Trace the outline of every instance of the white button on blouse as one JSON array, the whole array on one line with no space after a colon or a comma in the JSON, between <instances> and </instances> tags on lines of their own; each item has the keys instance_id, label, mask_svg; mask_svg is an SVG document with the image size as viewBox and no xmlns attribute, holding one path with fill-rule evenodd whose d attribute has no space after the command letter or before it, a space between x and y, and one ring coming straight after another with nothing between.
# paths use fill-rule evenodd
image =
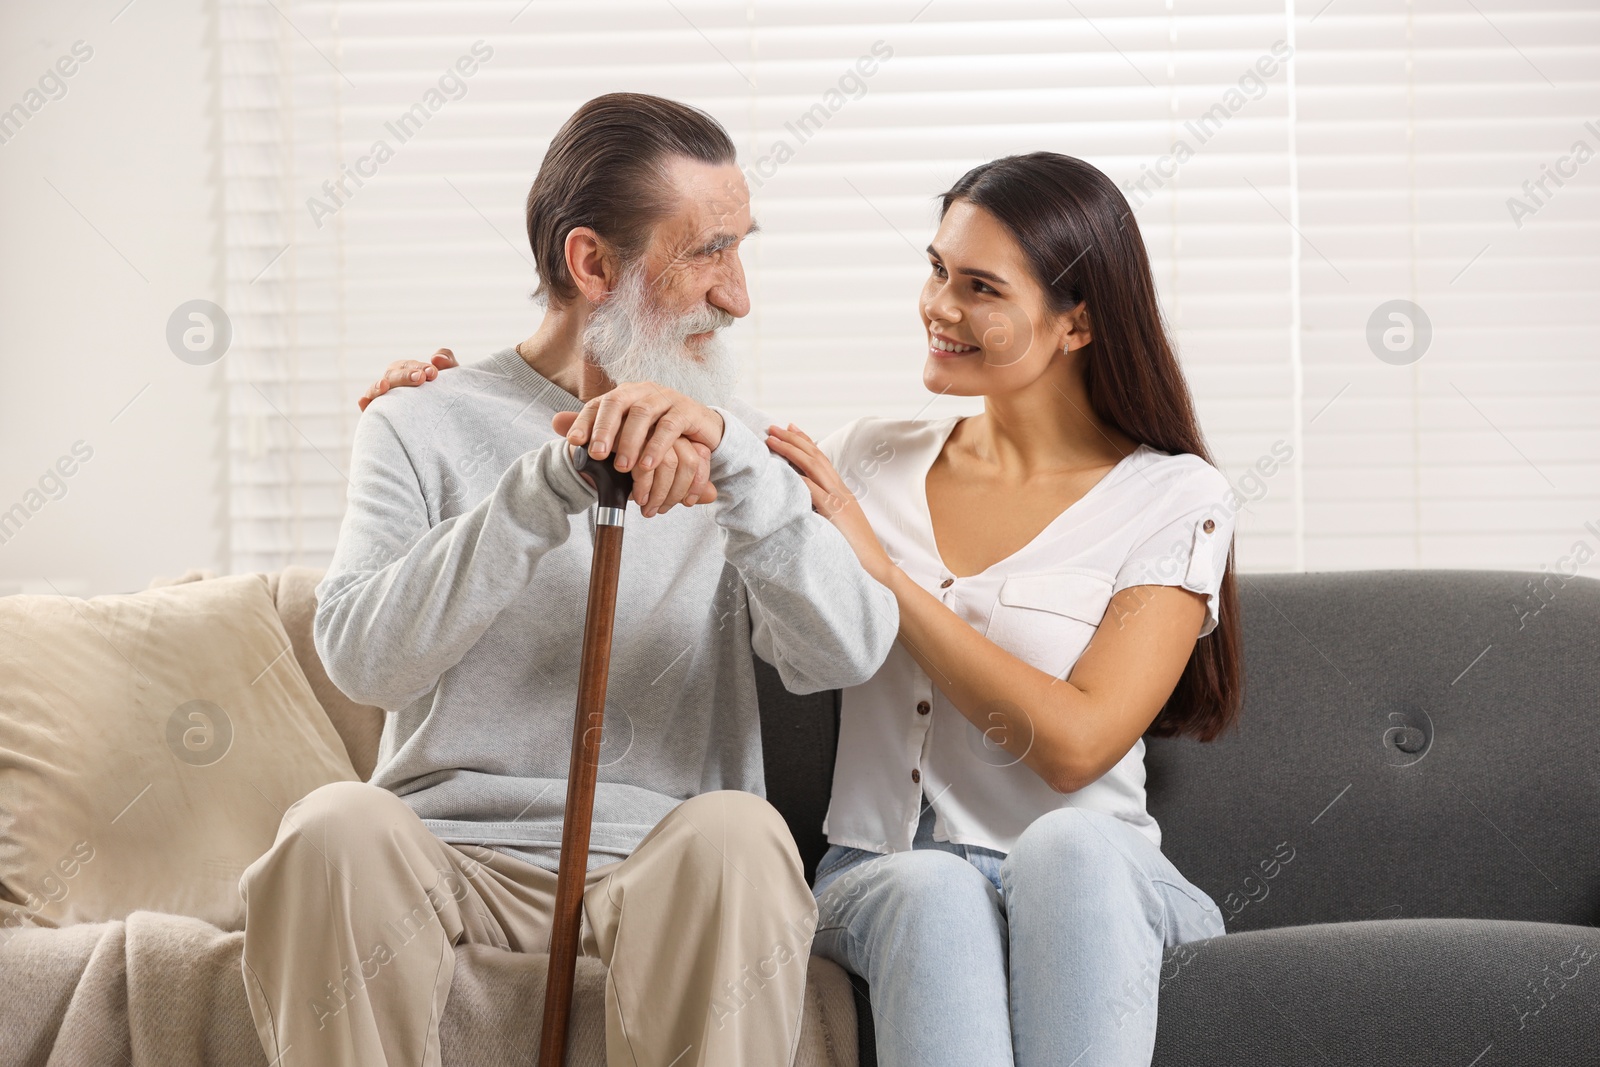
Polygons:
<instances>
[{"instance_id":1,"label":"white button on blouse","mask_svg":"<svg viewBox=\"0 0 1600 1067\"><path fill-rule=\"evenodd\" d=\"M946 568L937 550L926 494L926 476L961 416L932 420L857 419L818 442L858 500L889 556L917 583L990 640L1034 667L1065 680L1103 619L1114 592L1140 585L1177 585L1207 596L1202 638L1216 627L1218 593L1234 531L1229 484L1221 473L1194 454L1171 455L1141 445L1021 549L976 575L957 577ZM954 707L898 642L874 678L844 691L832 798L823 829L831 843L883 853L910 850L925 798L935 811L935 838L1009 852L1026 826L1048 811L1074 805L1123 818L1160 846L1160 829L1146 810L1143 739L1098 780L1068 795L1057 792Z\"/></svg>"}]
</instances>

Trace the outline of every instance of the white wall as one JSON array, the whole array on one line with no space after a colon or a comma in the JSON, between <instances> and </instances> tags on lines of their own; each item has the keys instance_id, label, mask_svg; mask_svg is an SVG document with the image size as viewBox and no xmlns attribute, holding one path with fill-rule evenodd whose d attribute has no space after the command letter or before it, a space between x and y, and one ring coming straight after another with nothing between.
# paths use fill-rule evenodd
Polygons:
<instances>
[{"instance_id":1,"label":"white wall","mask_svg":"<svg viewBox=\"0 0 1600 1067\"><path fill-rule=\"evenodd\" d=\"M200 567L222 570L226 552L223 402L219 364L200 368L179 361L165 344L166 320L176 305L197 297L215 299L221 281L217 194L217 118L210 65L216 61L215 17L204 0L106 0L72 3L8 2L0 6L0 110L27 101L26 94L78 40L93 53L65 82L65 95L49 100L0 146L0 511L37 505L20 528L0 526L0 593L53 591L83 596L140 589L153 577ZM80 440L92 453L51 497L37 491L41 477Z\"/></svg>"}]
</instances>

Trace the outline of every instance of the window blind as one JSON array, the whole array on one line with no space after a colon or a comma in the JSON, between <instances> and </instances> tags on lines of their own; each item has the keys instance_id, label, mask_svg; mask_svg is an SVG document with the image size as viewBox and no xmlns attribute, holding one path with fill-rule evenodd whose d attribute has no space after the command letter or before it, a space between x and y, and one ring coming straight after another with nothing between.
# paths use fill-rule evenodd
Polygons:
<instances>
[{"instance_id":1,"label":"window blind","mask_svg":"<svg viewBox=\"0 0 1600 1067\"><path fill-rule=\"evenodd\" d=\"M745 247L754 312L730 331L747 400L818 435L862 414L933 416L980 410L973 398L931 397L919 384L924 342L916 306L939 193L973 165L1009 153L1051 148L1090 160L1124 187L1149 247L1162 299L1217 462L1238 488L1240 565L1257 570L1367 566L1553 566L1585 535L1600 555L1600 455L1593 415L1600 379L1593 360L1597 165L1562 163L1579 139L1600 151L1599 16L1574 3L1181 2L717 2L450 3L222 0L223 193L233 345L228 361L233 568L327 563L342 514L356 397L392 358L424 358L441 344L472 360L529 335L539 319L521 205L552 133L583 100L616 89L657 93L701 106L725 124L739 146L763 232ZM1385 310L1395 300L1423 309L1427 324ZM1572 175L1524 190L1550 167ZM1513 219L1509 197L1533 206Z\"/></svg>"}]
</instances>

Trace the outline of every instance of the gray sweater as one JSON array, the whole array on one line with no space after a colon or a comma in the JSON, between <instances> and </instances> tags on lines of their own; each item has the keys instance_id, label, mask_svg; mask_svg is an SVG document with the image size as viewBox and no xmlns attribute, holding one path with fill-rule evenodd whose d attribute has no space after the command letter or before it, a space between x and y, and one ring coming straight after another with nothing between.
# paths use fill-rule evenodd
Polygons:
<instances>
[{"instance_id":1,"label":"gray sweater","mask_svg":"<svg viewBox=\"0 0 1600 1067\"><path fill-rule=\"evenodd\" d=\"M356 427L346 512L332 563L319 587L314 642L332 680L349 697L387 710L373 783L397 793L442 841L484 844L555 870L558 856L593 539L594 491L574 472L565 443L549 426L554 411L580 409L580 400L540 375L509 348L417 388L395 390L371 403ZM626 856L670 809L689 796L722 788L765 794L752 651L776 667L789 690L804 693L864 683L885 659L899 630L894 595L864 572L841 534L813 510L801 479L763 444L768 418L740 401L721 409L725 432L710 461L718 501L649 518L628 505L589 867Z\"/></svg>"}]
</instances>

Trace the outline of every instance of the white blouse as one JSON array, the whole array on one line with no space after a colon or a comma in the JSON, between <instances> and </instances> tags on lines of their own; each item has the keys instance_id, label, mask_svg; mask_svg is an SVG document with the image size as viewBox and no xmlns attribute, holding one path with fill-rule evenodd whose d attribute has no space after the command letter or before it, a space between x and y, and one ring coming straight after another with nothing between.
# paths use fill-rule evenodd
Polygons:
<instances>
[{"instance_id":1,"label":"white blouse","mask_svg":"<svg viewBox=\"0 0 1600 1067\"><path fill-rule=\"evenodd\" d=\"M1232 490L1223 474L1195 455L1166 453L1141 445L1020 550L976 575L957 577L945 567L936 546L926 494L926 476L961 416L932 420L857 419L818 442L858 500L890 558L916 582L989 639L1031 665L1064 680L1104 619L1113 594L1131 586L1172 585L1206 594L1207 612L1202 638L1217 624L1218 593L1233 534ZM973 725L939 690L899 641L872 680L844 690L832 797L824 828L830 843L883 853L910 850L925 798L936 812L934 838L1009 852L1026 826L1050 810L1074 805L1123 818L1160 846L1160 829L1145 807L1144 739L1098 780L1072 793L1059 794L1017 758Z\"/></svg>"}]
</instances>

